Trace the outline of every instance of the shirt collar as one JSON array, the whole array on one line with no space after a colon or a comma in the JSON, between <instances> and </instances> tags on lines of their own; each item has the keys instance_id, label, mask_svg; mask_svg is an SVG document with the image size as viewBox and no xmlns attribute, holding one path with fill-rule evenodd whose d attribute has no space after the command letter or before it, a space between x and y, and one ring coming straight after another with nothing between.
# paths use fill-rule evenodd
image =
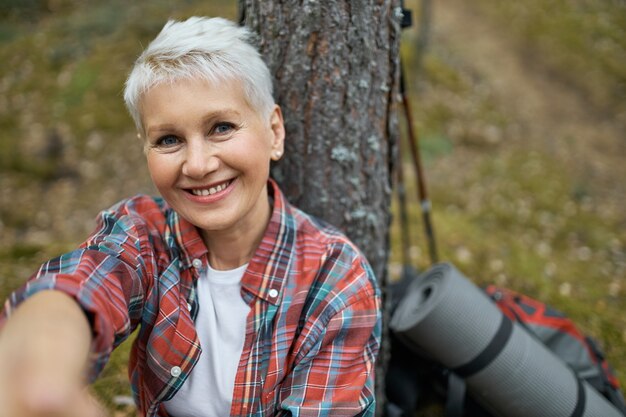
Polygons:
<instances>
[{"instance_id":1,"label":"shirt collar","mask_svg":"<svg viewBox=\"0 0 626 417\"><path fill-rule=\"evenodd\" d=\"M273 197L273 207L271 217L263 237L242 279L242 286L255 295L272 304L276 305L280 303L282 292L287 276L295 239L295 230L294 221L289 204L275 182L271 178L268 182L268 190L271 202Z\"/></svg>"},{"instance_id":2,"label":"shirt collar","mask_svg":"<svg viewBox=\"0 0 626 417\"><path fill-rule=\"evenodd\" d=\"M190 269L193 265L193 261L197 259L204 260L208 252L207 248L198 229L192 224L178 214L178 213L171 209L168 214L168 223L171 227L171 231L176 242L175 247L180 248L178 255L180 260L180 269Z\"/></svg>"}]
</instances>

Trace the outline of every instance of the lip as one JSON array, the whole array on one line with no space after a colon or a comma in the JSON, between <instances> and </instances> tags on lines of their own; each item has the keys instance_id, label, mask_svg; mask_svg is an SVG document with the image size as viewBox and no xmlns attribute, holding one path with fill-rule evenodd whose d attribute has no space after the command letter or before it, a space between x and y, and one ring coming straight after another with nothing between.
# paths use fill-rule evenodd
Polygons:
<instances>
[{"instance_id":1,"label":"lip","mask_svg":"<svg viewBox=\"0 0 626 417\"><path fill-rule=\"evenodd\" d=\"M183 188L184 194L187 199L193 202L203 204L211 204L219 201L225 198L234 190L237 183L237 178L232 178L230 182L226 188L213 194L205 196L201 196L193 194L189 189L207 189L223 183L225 181L216 182L212 184L203 186L189 187Z\"/></svg>"}]
</instances>

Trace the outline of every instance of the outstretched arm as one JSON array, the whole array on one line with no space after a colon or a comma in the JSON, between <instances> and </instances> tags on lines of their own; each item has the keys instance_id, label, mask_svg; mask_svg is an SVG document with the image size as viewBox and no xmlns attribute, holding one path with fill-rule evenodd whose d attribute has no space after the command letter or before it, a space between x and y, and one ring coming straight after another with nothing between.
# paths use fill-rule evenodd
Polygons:
<instances>
[{"instance_id":1,"label":"outstretched arm","mask_svg":"<svg viewBox=\"0 0 626 417\"><path fill-rule=\"evenodd\" d=\"M101 214L96 230L79 249L62 255L43 264L37 273L8 299L0 316L0 417L58 416L63 417L91 417L95 409L89 402L85 389L86 381L92 382L105 364L112 349L131 333L140 320L147 281L154 274L155 264L145 211L158 212L155 202L147 198L136 198L119 204ZM73 407L58 413L48 412L36 414L39 408L63 407L69 396Z\"/></svg>"},{"instance_id":2,"label":"outstretched arm","mask_svg":"<svg viewBox=\"0 0 626 417\"><path fill-rule=\"evenodd\" d=\"M0 417L40 417L52 415L63 417L98 417L104 415L101 409L85 390L87 365L91 343L91 330L85 314L76 301L64 293L52 290L38 293L22 303L5 323L0 333Z\"/></svg>"}]
</instances>

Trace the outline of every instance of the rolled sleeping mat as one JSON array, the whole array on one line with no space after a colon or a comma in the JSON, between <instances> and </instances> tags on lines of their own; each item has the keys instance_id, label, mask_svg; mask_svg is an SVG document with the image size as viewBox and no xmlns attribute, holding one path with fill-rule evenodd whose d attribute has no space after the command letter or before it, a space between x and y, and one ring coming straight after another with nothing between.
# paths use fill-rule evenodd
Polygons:
<instances>
[{"instance_id":1,"label":"rolled sleeping mat","mask_svg":"<svg viewBox=\"0 0 626 417\"><path fill-rule=\"evenodd\" d=\"M539 341L503 314L487 295L466 278L453 265L445 263L437 265L414 280L396 309L389 326L402 341L423 355L427 355L444 365L463 378L472 397L491 413L501 417L623 417L619 411L586 382L578 380L571 369Z\"/></svg>"}]
</instances>

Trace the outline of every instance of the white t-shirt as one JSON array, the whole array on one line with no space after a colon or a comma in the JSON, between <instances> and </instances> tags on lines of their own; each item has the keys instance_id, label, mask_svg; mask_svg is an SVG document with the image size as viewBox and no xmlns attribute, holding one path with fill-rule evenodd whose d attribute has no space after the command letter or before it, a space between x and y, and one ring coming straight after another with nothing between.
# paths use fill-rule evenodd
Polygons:
<instances>
[{"instance_id":1,"label":"white t-shirt","mask_svg":"<svg viewBox=\"0 0 626 417\"><path fill-rule=\"evenodd\" d=\"M230 415L230 410L235 378L245 338L246 318L251 308L241 298L241 279L247 267L246 264L233 270L219 271L209 267L207 273L201 275L197 283L197 292L199 309L195 324L202 350L199 360L181 388L172 399L164 403L166 409L169 414L176 417L222 417Z\"/></svg>"}]
</instances>

